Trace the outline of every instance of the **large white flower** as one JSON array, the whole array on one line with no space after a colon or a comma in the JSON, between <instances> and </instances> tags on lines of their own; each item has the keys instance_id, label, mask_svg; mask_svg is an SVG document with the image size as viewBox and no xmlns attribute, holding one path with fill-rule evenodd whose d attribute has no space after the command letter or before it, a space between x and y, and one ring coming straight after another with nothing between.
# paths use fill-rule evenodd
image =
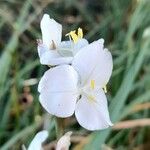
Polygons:
<instances>
[{"instance_id":1,"label":"large white flower","mask_svg":"<svg viewBox=\"0 0 150 150\"><path fill-rule=\"evenodd\" d=\"M113 66L111 53L103 47L104 39L99 40L94 42L81 49L74 57L72 62L72 66L68 65L63 65L47 70L39 83L38 90L40 93L40 101L42 105L49 113L59 117L65 118L71 116L75 111L75 115L80 125L89 130L97 130L106 128L112 125L111 121L110 121L107 103L107 99L105 95L106 89L106 85L111 75Z\"/></svg>"},{"instance_id":2,"label":"large white flower","mask_svg":"<svg viewBox=\"0 0 150 150\"><path fill-rule=\"evenodd\" d=\"M39 132L35 135L35 136L31 143L30 144L28 148L28 150L42 150L42 143L47 139L48 135L48 131L44 130Z\"/></svg>"},{"instance_id":3,"label":"large white flower","mask_svg":"<svg viewBox=\"0 0 150 150\"><path fill-rule=\"evenodd\" d=\"M82 38L83 36L82 29L79 28L78 30L78 34L77 35L75 31L71 31L68 35L70 39L69 41L62 41L61 43L62 33L62 25L58 23L53 19L50 18L48 14L44 14L43 19L42 17L41 24L42 40L38 40L38 52L40 59L41 64L47 65L51 65L70 64L73 58L73 57L80 49L88 44L88 42L87 40ZM72 37L72 41L71 39Z\"/></svg>"}]
</instances>

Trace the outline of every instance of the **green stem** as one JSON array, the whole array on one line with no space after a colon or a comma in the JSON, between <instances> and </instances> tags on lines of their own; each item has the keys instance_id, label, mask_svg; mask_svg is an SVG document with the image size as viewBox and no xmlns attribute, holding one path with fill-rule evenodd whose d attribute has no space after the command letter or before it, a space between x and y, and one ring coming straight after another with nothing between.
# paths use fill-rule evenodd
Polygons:
<instances>
[{"instance_id":1,"label":"green stem","mask_svg":"<svg viewBox=\"0 0 150 150\"><path fill-rule=\"evenodd\" d=\"M55 124L56 132L57 139L58 139L64 134L65 124L65 119L61 118L57 118L56 116L55 120Z\"/></svg>"}]
</instances>

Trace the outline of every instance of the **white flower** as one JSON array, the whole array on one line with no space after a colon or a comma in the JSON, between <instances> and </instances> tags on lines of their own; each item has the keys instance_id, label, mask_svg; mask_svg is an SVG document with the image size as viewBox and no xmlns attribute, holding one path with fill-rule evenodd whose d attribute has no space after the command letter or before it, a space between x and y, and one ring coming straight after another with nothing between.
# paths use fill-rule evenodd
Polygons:
<instances>
[{"instance_id":1,"label":"white flower","mask_svg":"<svg viewBox=\"0 0 150 150\"><path fill-rule=\"evenodd\" d=\"M82 29L79 28L78 31L78 35L74 32L76 31L71 31L68 35L70 39L70 41L62 41L61 43L62 33L62 25L58 23L53 19L50 19L49 15L45 13L41 21L42 40L38 40L38 52L40 59L41 64L47 65L51 65L70 64L73 58L73 57L78 51L80 49L88 44L88 42L87 40L82 38L83 36ZM72 37L73 41L71 39Z\"/></svg>"},{"instance_id":2,"label":"white flower","mask_svg":"<svg viewBox=\"0 0 150 150\"><path fill-rule=\"evenodd\" d=\"M35 136L31 143L30 144L28 148L28 150L42 150L42 144L46 139L48 136L48 131L44 130L39 132L35 135Z\"/></svg>"},{"instance_id":3,"label":"white flower","mask_svg":"<svg viewBox=\"0 0 150 150\"><path fill-rule=\"evenodd\" d=\"M63 65L47 70L39 83L38 90L41 93L39 98L42 105L49 113L59 117L65 118L71 116L75 111L75 115L80 125L89 130L97 130L106 128L112 125L109 116L107 101L105 94L106 90L106 85L111 75L113 66L112 58L111 54L108 50L103 48L104 39L99 40L94 42L81 49L74 57L72 62L72 66L68 65Z\"/></svg>"}]
</instances>

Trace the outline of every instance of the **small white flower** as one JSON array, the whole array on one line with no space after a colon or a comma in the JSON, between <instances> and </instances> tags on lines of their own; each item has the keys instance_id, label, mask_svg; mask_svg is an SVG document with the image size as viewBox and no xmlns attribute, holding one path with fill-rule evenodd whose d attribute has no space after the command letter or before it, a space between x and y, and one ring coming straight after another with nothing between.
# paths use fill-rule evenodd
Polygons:
<instances>
[{"instance_id":1,"label":"small white flower","mask_svg":"<svg viewBox=\"0 0 150 150\"><path fill-rule=\"evenodd\" d=\"M74 32L76 31L71 31L68 35L70 39L70 41L62 41L61 43L62 33L62 25L58 23L53 19L50 18L48 14L44 14L44 15L41 21L42 40L38 40L38 52L40 59L41 64L47 65L51 65L70 64L73 58L73 57L78 51L80 49L88 44L88 42L87 40L82 38L83 36L82 30L79 27L78 31L78 35ZM72 37L73 41L71 39Z\"/></svg>"},{"instance_id":2,"label":"small white flower","mask_svg":"<svg viewBox=\"0 0 150 150\"><path fill-rule=\"evenodd\" d=\"M42 143L47 139L48 135L48 131L44 130L39 132L35 135L35 136L31 143L30 144L28 148L28 150L42 150Z\"/></svg>"},{"instance_id":3,"label":"small white flower","mask_svg":"<svg viewBox=\"0 0 150 150\"><path fill-rule=\"evenodd\" d=\"M70 137L72 133L71 131L69 132L68 132L59 139L57 143L56 150L69 150L69 147L71 143L70 142Z\"/></svg>"},{"instance_id":4,"label":"small white flower","mask_svg":"<svg viewBox=\"0 0 150 150\"><path fill-rule=\"evenodd\" d=\"M65 118L71 116L75 111L75 115L80 125L89 130L97 130L106 128L112 125L109 116L107 101L105 94L106 90L106 85L108 82L112 72L113 65L111 53L103 47L104 39L99 39L101 40L96 41L81 49L74 57L72 62L72 66L68 65L63 65L47 70L39 83L38 90L40 93L40 101L42 105L49 113L59 117Z\"/></svg>"}]
</instances>

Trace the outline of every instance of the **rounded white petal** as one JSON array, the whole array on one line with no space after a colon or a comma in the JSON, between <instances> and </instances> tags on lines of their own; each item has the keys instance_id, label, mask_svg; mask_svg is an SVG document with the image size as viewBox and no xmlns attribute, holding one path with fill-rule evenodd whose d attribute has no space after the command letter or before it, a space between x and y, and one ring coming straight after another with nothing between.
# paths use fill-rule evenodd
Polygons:
<instances>
[{"instance_id":1,"label":"rounded white petal","mask_svg":"<svg viewBox=\"0 0 150 150\"><path fill-rule=\"evenodd\" d=\"M50 19L49 15L48 14L44 14L42 19L41 22L40 27L41 25L42 39L44 44L49 48L50 48L51 43L52 45L52 40L53 40L56 46L56 47L60 44L62 35L62 25L58 23L53 19Z\"/></svg>"},{"instance_id":2,"label":"rounded white petal","mask_svg":"<svg viewBox=\"0 0 150 150\"><path fill-rule=\"evenodd\" d=\"M38 89L40 93L40 102L45 109L51 114L62 118L71 116L74 112L77 98L78 94L77 91L77 87L78 77L76 72L73 68L72 66L66 65L61 65L63 66L58 66L47 71L46 71L44 75L39 83Z\"/></svg>"},{"instance_id":3,"label":"rounded white petal","mask_svg":"<svg viewBox=\"0 0 150 150\"><path fill-rule=\"evenodd\" d=\"M73 57L69 56L71 57L64 57L59 54L57 50L50 50L46 48L47 47L43 45L45 44L41 45L39 45L38 48L38 52L40 59L40 63L44 65L52 65L50 66L65 64L70 64L72 61Z\"/></svg>"},{"instance_id":4,"label":"rounded white petal","mask_svg":"<svg viewBox=\"0 0 150 150\"><path fill-rule=\"evenodd\" d=\"M99 130L107 128L112 125L111 121L110 121L108 109L106 96L105 95L103 91L104 90L100 90L96 92L95 91L94 97L95 97L94 101L90 100L84 95L82 95L82 97L77 103L75 111L75 115L77 119L77 120L81 126L89 130Z\"/></svg>"},{"instance_id":5,"label":"rounded white petal","mask_svg":"<svg viewBox=\"0 0 150 150\"><path fill-rule=\"evenodd\" d=\"M47 139L48 135L48 131L44 130L39 132L35 135L35 136L31 143L30 144L28 150L41 150L42 148L42 143Z\"/></svg>"},{"instance_id":6,"label":"rounded white petal","mask_svg":"<svg viewBox=\"0 0 150 150\"><path fill-rule=\"evenodd\" d=\"M99 40L94 42L86 46L77 53L74 58L72 62L72 64L76 71L79 73L81 81L81 85L87 84L91 80L95 80L96 85L101 86L101 87L105 85L108 82L112 72L113 65L111 53L106 49L103 49L103 46L104 40L102 39Z\"/></svg>"}]
</instances>

